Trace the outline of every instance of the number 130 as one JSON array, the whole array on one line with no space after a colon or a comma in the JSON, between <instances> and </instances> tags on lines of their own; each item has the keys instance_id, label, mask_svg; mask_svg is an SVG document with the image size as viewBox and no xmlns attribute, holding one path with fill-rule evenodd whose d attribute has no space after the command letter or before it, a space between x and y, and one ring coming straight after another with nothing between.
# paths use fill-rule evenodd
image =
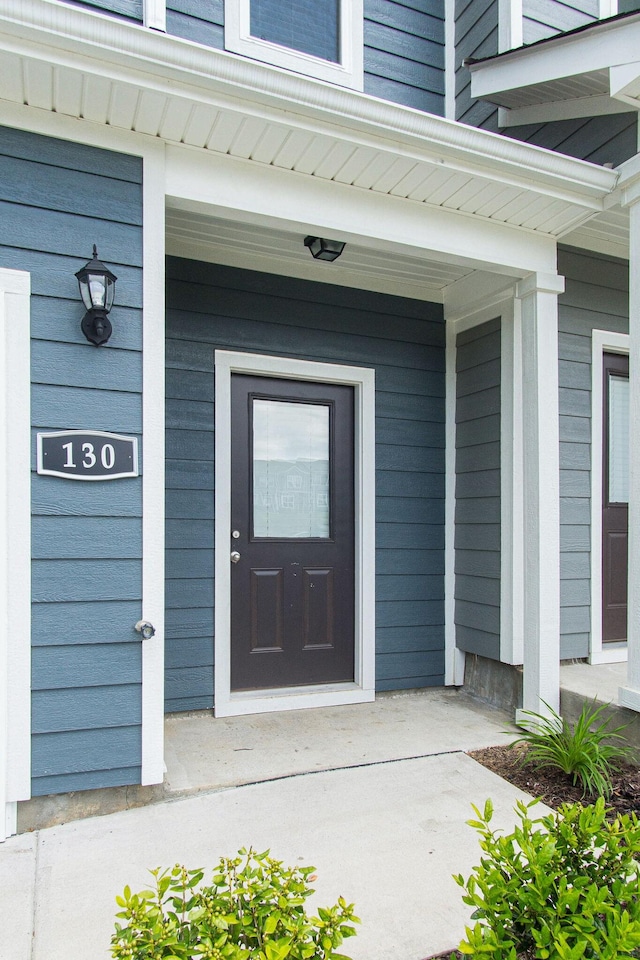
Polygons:
<instances>
[{"instance_id":1,"label":"number 130","mask_svg":"<svg viewBox=\"0 0 640 960\"><path fill-rule=\"evenodd\" d=\"M81 464L85 469L90 469L96 464L97 460L94 445L88 442L82 444L81 450L83 457ZM112 444L106 443L100 449L100 460L104 469L112 469L115 464L115 450ZM74 468L78 465L74 462L73 442L69 442L61 446L66 452L66 459L64 465L67 468Z\"/></svg>"}]
</instances>

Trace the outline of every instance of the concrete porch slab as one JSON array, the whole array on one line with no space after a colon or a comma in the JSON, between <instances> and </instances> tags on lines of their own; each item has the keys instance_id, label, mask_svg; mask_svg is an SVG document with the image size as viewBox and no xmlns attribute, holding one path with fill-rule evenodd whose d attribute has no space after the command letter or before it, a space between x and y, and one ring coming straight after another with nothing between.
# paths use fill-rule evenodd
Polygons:
<instances>
[{"instance_id":1,"label":"concrete porch slab","mask_svg":"<svg viewBox=\"0 0 640 960\"><path fill-rule=\"evenodd\" d=\"M166 795L175 796L286 777L302 773L331 770L482 747L506 742L504 730L515 730L505 712L476 701L454 688L435 688L403 694L381 694L371 703L216 719L209 713L186 714L166 717L165 728Z\"/></svg>"}]
</instances>

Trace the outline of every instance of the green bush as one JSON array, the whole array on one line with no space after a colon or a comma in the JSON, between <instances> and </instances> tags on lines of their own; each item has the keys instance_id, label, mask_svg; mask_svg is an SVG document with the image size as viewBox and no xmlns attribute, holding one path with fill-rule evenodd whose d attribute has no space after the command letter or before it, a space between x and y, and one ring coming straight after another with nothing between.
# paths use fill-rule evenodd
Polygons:
<instances>
[{"instance_id":1,"label":"green bush","mask_svg":"<svg viewBox=\"0 0 640 960\"><path fill-rule=\"evenodd\" d=\"M572 726L547 705L548 716L530 711L522 711L527 719L519 721L526 731L512 745L525 742L527 749L524 761L532 763L536 769L551 768L562 771L571 776L574 784L581 783L584 794L610 796L612 788L611 775L621 761L631 756L630 746L624 744L620 733L624 725L609 730L611 718L599 719L608 705L602 704L597 708L595 703L590 707L585 704L576 723Z\"/></svg>"},{"instance_id":2,"label":"green bush","mask_svg":"<svg viewBox=\"0 0 640 960\"><path fill-rule=\"evenodd\" d=\"M201 883L205 872L176 866L170 870L152 870L156 888L133 894L128 886L116 901L121 910L116 915L123 923L117 923L111 942L111 955L119 960L294 960L349 960L334 952L344 939L356 933L353 923L360 922L342 896L332 908L318 908L317 916L307 917L304 901L314 892L308 885L314 880L313 867L287 867L263 853L242 849L237 858L220 860L208 885Z\"/></svg>"},{"instance_id":3,"label":"green bush","mask_svg":"<svg viewBox=\"0 0 640 960\"><path fill-rule=\"evenodd\" d=\"M608 822L604 800L600 797L595 805L565 804L557 813L531 820L530 811L536 800L528 805L518 802L516 809L520 821L512 833L503 836L490 828L492 805L488 800L483 813L474 807L478 819L468 822L479 832L483 857L466 882L460 874L453 879L466 891L462 901L474 908L475 926L466 928L466 937L458 948L463 954L499 960L513 960L520 956L535 960L577 960L582 957L603 960L640 956L640 866L636 859L640 853L640 824L635 815L622 815Z\"/></svg>"}]
</instances>

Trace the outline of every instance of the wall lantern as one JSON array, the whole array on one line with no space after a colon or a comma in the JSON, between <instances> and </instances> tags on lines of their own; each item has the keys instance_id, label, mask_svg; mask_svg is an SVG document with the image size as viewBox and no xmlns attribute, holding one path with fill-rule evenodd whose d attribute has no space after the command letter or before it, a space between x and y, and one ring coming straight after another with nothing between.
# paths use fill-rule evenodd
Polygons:
<instances>
[{"instance_id":1,"label":"wall lantern","mask_svg":"<svg viewBox=\"0 0 640 960\"><path fill-rule=\"evenodd\" d=\"M81 323L81 327L86 339L98 346L108 342L112 332L112 325L107 316L113 305L116 277L97 257L96 245L93 245L93 259L75 274L78 281L81 296L87 311Z\"/></svg>"},{"instance_id":2,"label":"wall lantern","mask_svg":"<svg viewBox=\"0 0 640 960\"><path fill-rule=\"evenodd\" d=\"M342 242L330 239L307 236L304 240L304 245L308 247L313 257L316 259L327 261L335 261L342 253L346 244Z\"/></svg>"}]
</instances>

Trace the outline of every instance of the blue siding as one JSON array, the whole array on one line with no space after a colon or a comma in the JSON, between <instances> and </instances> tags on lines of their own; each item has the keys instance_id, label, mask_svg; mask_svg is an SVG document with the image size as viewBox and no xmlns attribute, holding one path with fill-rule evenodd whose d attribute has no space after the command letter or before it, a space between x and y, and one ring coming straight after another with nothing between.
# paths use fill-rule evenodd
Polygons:
<instances>
[{"instance_id":1,"label":"blue siding","mask_svg":"<svg viewBox=\"0 0 640 960\"><path fill-rule=\"evenodd\" d=\"M523 42L527 44L577 28L599 19L598 0L544 0L523 0Z\"/></svg>"},{"instance_id":2,"label":"blue siding","mask_svg":"<svg viewBox=\"0 0 640 960\"><path fill-rule=\"evenodd\" d=\"M167 0L166 9L166 26L168 34L176 36L211 47L224 50L224 0Z\"/></svg>"},{"instance_id":3,"label":"blue siding","mask_svg":"<svg viewBox=\"0 0 640 960\"><path fill-rule=\"evenodd\" d=\"M561 121L510 128L504 132L512 138L542 146L567 155L599 164L610 163L616 166L637 153L637 112L590 118Z\"/></svg>"},{"instance_id":4,"label":"blue siding","mask_svg":"<svg viewBox=\"0 0 640 960\"><path fill-rule=\"evenodd\" d=\"M374 96L438 115L444 115L444 0L364 0L364 91Z\"/></svg>"},{"instance_id":5,"label":"blue siding","mask_svg":"<svg viewBox=\"0 0 640 960\"><path fill-rule=\"evenodd\" d=\"M482 58L492 56L498 53L498 0L455 0L455 77L456 119L468 124L497 132L497 109L493 104L471 99L471 79L469 70L461 64L468 57Z\"/></svg>"},{"instance_id":6,"label":"blue siding","mask_svg":"<svg viewBox=\"0 0 640 960\"><path fill-rule=\"evenodd\" d=\"M0 241L0 262L3 266L30 270L32 286L32 448L33 724L33 795L140 782L140 645L132 626L141 615L141 479L85 484L35 474L35 435L37 431L82 428L141 433L142 168L139 159L4 128L0 132L0 201L3 229ZM98 350L86 342L79 327L83 312L74 274L90 257L93 243L118 277L111 342Z\"/></svg>"},{"instance_id":7,"label":"blue siding","mask_svg":"<svg viewBox=\"0 0 640 960\"><path fill-rule=\"evenodd\" d=\"M378 598L376 603L377 685L380 690L442 685L444 668L444 328L440 306L177 259L168 260L167 405L167 657L166 694L167 710L201 709L213 704L213 563L214 527L213 459L214 348L235 349L375 367L377 389L376 549Z\"/></svg>"},{"instance_id":8,"label":"blue siding","mask_svg":"<svg viewBox=\"0 0 640 960\"><path fill-rule=\"evenodd\" d=\"M566 289L559 299L559 386L560 432L561 612L561 657L565 659L587 657L589 652L591 578L590 573L591 549L600 549L600 545L591 543L590 521L591 487L591 383L592 333L594 329L628 333L628 263L582 251L559 248L558 269L566 278Z\"/></svg>"},{"instance_id":9,"label":"blue siding","mask_svg":"<svg viewBox=\"0 0 640 960\"><path fill-rule=\"evenodd\" d=\"M78 5L99 11L118 15L141 22L143 19L143 0L71 0Z\"/></svg>"},{"instance_id":10,"label":"blue siding","mask_svg":"<svg viewBox=\"0 0 640 960\"><path fill-rule=\"evenodd\" d=\"M501 535L500 444L501 320L497 319L463 332L457 338L456 365L456 502L455 525L455 615L457 645L460 649L494 659L500 658L500 539Z\"/></svg>"}]
</instances>

